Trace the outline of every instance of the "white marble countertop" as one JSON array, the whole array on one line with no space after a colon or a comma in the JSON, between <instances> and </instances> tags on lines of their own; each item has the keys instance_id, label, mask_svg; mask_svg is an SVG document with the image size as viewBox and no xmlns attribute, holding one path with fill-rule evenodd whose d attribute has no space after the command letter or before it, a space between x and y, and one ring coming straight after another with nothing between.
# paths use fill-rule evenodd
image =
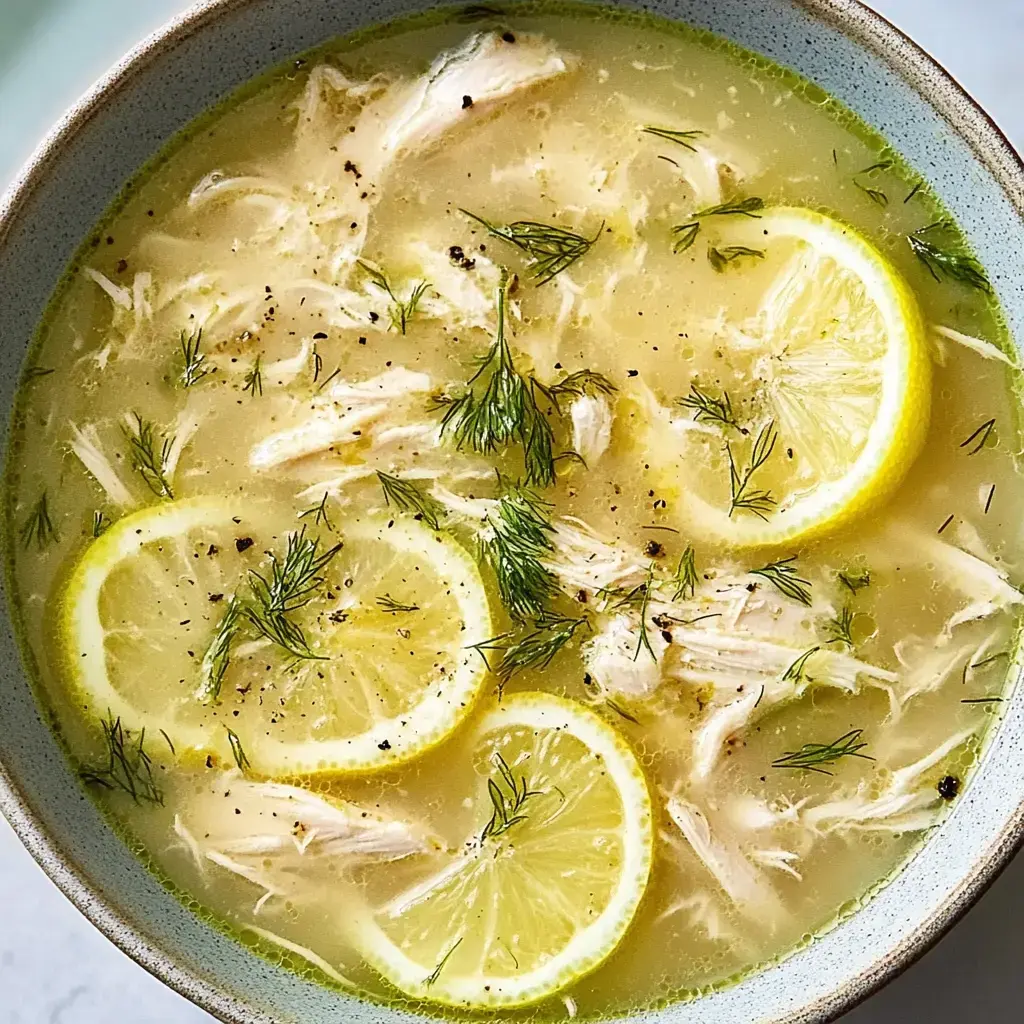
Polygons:
<instances>
[{"instance_id":1,"label":"white marble countertop","mask_svg":"<svg viewBox=\"0 0 1024 1024\"><path fill-rule=\"evenodd\" d=\"M104 939L51 885L0 818L0 1024L188 1024L208 1023L213 1019L153 979ZM9 179L45 130L93 79L139 38L188 5L186 0L0 0L0 186ZM1024 1017L1024 985L1018 954L1024 942L1024 857L1017 859L970 914L934 950L898 980L845 1017L843 1024L962 1024L966 1020L984 1020L988 1024L1018 1024ZM873 5L942 61L994 117L1018 148L1024 148L1024 78L1018 56L1024 45L1024 0L874 0Z\"/></svg>"}]
</instances>

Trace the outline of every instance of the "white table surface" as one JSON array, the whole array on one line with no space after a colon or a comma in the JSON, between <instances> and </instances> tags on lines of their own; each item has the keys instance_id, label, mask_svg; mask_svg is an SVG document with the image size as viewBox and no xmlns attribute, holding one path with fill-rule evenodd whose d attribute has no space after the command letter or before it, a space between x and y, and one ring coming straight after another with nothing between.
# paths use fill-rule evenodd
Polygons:
<instances>
[{"instance_id":1,"label":"white table surface","mask_svg":"<svg viewBox=\"0 0 1024 1024\"><path fill-rule=\"evenodd\" d=\"M213 1019L153 979L102 937L47 880L0 818L0 1024L200 1024ZM186 0L0 0L0 186L8 181L46 129L79 93L136 40L188 5ZM977 1020L990 1024L1019 1024L1024 1018L1024 986L1020 951L1024 941L1024 856L1020 857L943 942L895 982L844 1018L844 1024L957 1024ZM873 5L933 53L988 110L1017 146L1024 149L1024 74L1018 57L1024 45L1024 0L874 0Z\"/></svg>"}]
</instances>

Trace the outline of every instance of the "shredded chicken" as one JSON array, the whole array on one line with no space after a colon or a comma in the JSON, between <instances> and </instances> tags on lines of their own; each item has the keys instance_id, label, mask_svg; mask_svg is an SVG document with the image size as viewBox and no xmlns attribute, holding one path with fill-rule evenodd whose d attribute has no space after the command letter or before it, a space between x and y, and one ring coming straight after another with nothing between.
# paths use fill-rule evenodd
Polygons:
<instances>
[{"instance_id":1,"label":"shredded chicken","mask_svg":"<svg viewBox=\"0 0 1024 1024\"><path fill-rule=\"evenodd\" d=\"M91 424L81 428L72 423L70 427L72 436L70 447L86 469L100 485L111 502L118 507L124 509L131 508L136 503L131 493L123 482L111 463L103 453L96 426Z\"/></svg>"},{"instance_id":2,"label":"shredded chicken","mask_svg":"<svg viewBox=\"0 0 1024 1024\"><path fill-rule=\"evenodd\" d=\"M931 329L937 349L937 361L942 365L946 364L943 341L951 341L976 353L986 359L999 361L1016 368L1017 362L994 344L985 340L970 336L951 328L942 325L932 324Z\"/></svg>"},{"instance_id":3,"label":"shredded chicken","mask_svg":"<svg viewBox=\"0 0 1024 1024\"><path fill-rule=\"evenodd\" d=\"M585 395L576 399L570 407L570 416L572 424L572 448L581 457L588 468L593 468L608 449L611 437L613 414L608 398L604 395L592 396Z\"/></svg>"}]
</instances>

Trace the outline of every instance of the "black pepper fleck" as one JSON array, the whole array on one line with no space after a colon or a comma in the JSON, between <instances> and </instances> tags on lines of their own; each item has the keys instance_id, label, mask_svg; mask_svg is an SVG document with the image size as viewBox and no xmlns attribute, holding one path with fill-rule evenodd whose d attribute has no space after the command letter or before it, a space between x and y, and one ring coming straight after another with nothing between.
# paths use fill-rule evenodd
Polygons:
<instances>
[{"instance_id":1,"label":"black pepper fleck","mask_svg":"<svg viewBox=\"0 0 1024 1024\"><path fill-rule=\"evenodd\" d=\"M254 540L250 537L244 537L242 538L236 538L235 545L237 552L241 553L251 548L254 544Z\"/></svg>"},{"instance_id":2,"label":"black pepper fleck","mask_svg":"<svg viewBox=\"0 0 1024 1024\"><path fill-rule=\"evenodd\" d=\"M960 786L960 779L952 775L947 775L939 780L937 787L938 792L941 798L948 801L953 800L958 794Z\"/></svg>"}]
</instances>

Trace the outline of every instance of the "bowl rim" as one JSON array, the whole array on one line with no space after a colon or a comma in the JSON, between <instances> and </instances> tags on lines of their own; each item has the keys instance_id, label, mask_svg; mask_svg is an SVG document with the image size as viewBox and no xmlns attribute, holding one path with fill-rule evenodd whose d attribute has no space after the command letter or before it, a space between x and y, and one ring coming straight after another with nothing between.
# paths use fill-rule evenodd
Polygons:
<instances>
[{"instance_id":1,"label":"bowl rim","mask_svg":"<svg viewBox=\"0 0 1024 1024\"><path fill-rule=\"evenodd\" d=\"M902 30L862 0L786 0L790 4L843 35L874 56L928 102L993 177L1016 212L1024 219L1024 161L1000 127L950 72ZM101 894L94 891L80 869L67 857L5 765L0 761L0 812L34 860L65 897L115 946L161 982L227 1024L261 1024L268 1019L260 1010L237 998L226 989L178 965L142 927L122 914ZM92 84L43 137L0 196L0 249L5 245L12 226L75 136L96 116L107 99L128 87L159 56L221 19L260 0L198 0L141 40ZM860 1004L913 964L941 940L987 890L1024 845L1024 800L1020 802L990 845L991 854L975 864L959 886L947 894L937 911L894 949L881 953L872 970L847 980L822 1000L796 1008L771 1024L827 1024ZM614 6L620 0L597 0Z\"/></svg>"}]
</instances>

